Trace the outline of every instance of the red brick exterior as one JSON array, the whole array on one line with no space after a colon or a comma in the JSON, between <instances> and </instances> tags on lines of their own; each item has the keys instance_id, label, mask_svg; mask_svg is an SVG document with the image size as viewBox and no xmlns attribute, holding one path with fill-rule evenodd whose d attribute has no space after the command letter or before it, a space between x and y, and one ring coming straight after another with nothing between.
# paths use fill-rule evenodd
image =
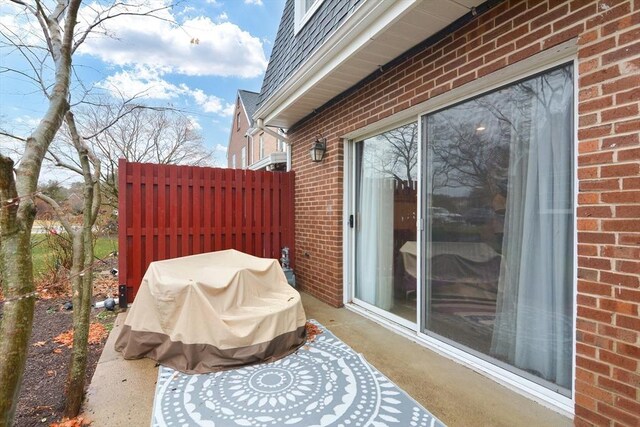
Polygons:
<instances>
[{"instance_id":1,"label":"red brick exterior","mask_svg":"<svg viewBox=\"0 0 640 427\"><path fill-rule=\"evenodd\" d=\"M272 153L277 151L277 139L273 136L267 133L260 131L253 136L253 142L251 145L246 134L251 125L239 96L237 96L231 127L229 143L227 153L227 168L233 168L233 155L236 155L236 169L242 169L242 147L246 148L246 168ZM264 142L264 155L260 158L259 145L259 141L261 135Z\"/></svg>"},{"instance_id":2,"label":"red brick exterior","mask_svg":"<svg viewBox=\"0 0 640 427\"><path fill-rule=\"evenodd\" d=\"M640 140L640 0L554 1L506 1L435 44L391 69L332 106L294 128L290 134L293 144L293 167L296 172L296 223L297 279L301 288L335 306L343 304L343 144L339 137L568 40L577 38L578 125L578 270L575 425L640 426ZM328 151L323 164L310 163L308 150L318 132L328 138Z\"/></svg>"}]
</instances>

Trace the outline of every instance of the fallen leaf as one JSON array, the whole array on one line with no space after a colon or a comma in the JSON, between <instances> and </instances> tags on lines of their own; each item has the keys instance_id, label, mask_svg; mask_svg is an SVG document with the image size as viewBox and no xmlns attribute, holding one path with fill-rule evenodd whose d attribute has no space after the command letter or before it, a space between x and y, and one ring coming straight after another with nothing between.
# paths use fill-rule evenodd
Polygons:
<instances>
[{"instance_id":1,"label":"fallen leaf","mask_svg":"<svg viewBox=\"0 0 640 427\"><path fill-rule=\"evenodd\" d=\"M90 324L88 336L88 344L99 344L108 336L108 332L102 324L98 322L95 322ZM73 344L73 330L69 330L60 334L53 339L56 343L72 348Z\"/></svg>"},{"instance_id":2,"label":"fallen leaf","mask_svg":"<svg viewBox=\"0 0 640 427\"><path fill-rule=\"evenodd\" d=\"M48 370L47 373L48 376L53 377L57 376L57 374L55 370Z\"/></svg>"},{"instance_id":3,"label":"fallen leaf","mask_svg":"<svg viewBox=\"0 0 640 427\"><path fill-rule=\"evenodd\" d=\"M39 341L35 343L34 342L33 346L38 347L43 347L46 343L46 341Z\"/></svg>"},{"instance_id":4,"label":"fallen leaf","mask_svg":"<svg viewBox=\"0 0 640 427\"><path fill-rule=\"evenodd\" d=\"M81 427L90 425L91 421L82 416L79 416L71 419L65 418L64 417L60 423L53 423L48 427Z\"/></svg>"},{"instance_id":5,"label":"fallen leaf","mask_svg":"<svg viewBox=\"0 0 640 427\"><path fill-rule=\"evenodd\" d=\"M309 322L306 322L305 326L307 337L307 342L314 342L317 335L323 333L323 331L317 326Z\"/></svg>"},{"instance_id":6,"label":"fallen leaf","mask_svg":"<svg viewBox=\"0 0 640 427\"><path fill-rule=\"evenodd\" d=\"M58 354L62 353L62 350L60 348L56 348L52 350L53 353Z\"/></svg>"},{"instance_id":7,"label":"fallen leaf","mask_svg":"<svg viewBox=\"0 0 640 427\"><path fill-rule=\"evenodd\" d=\"M67 331L62 333L57 336L52 340L57 343L69 347L67 348L71 348L73 344L73 330L69 330Z\"/></svg>"}]
</instances>

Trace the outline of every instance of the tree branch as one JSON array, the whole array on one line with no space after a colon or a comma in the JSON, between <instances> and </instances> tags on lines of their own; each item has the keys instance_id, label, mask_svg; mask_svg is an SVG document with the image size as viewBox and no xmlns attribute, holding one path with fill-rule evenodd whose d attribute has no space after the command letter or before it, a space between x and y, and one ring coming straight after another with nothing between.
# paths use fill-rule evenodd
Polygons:
<instances>
[{"instance_id":1,"label":"tree branch","mask_svg":"<svg viewBox=\"0 0 640 427\"><path fill-rule=\"evenodd\" d=\"M36 193L36 197L48 204L53 210L57 218L70 236L74 236L75 232L72 227L71 224L66 217L59 204L55 200L48 196L47 196L40 192Z\"/></svg>"},{"instance_id":2,"label":"tree branch","mask_svg":"<svg viewBox=\"0 0 640 427\"><path fill-rule=\"evenodd\" d=\"M25 142L28 141L24 138L13 135L0 130L0 136L4 136L20 141Z\"/></svg>"},{"instance_id":3,"label":"tree branch","mask_svg":"<svg viewBox=\"0 0 640 427\"><path fill-rule=\"evenodd\" d=\"M170 5L143 12L121 12L101 17L103 11L98 14L93 23L91 23L74 44L72 50L73 54L77 49L86 39L89 34L98 26L108 20L121 16L152 16L153 13L168 9L172 6ZM111 12L116 6L128 6L124 3L116 3L107 9L107 13ZM155 16L153 16L154 18L176 24L176 22Z\"/></svg>"}]
</instances>

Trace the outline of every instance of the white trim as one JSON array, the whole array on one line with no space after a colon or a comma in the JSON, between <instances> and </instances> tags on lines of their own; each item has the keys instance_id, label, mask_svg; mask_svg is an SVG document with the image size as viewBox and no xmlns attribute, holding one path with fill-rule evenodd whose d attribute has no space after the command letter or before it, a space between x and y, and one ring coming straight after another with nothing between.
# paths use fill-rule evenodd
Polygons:
<instances>
[{"instance_id":1,"label":"white trim","mask_svg":"<svg viewBox=\"0 0 640 427\"><path fill-rule=\"evenodd\" d=\"M573 286L574 294L573 325L573 353L572 358L573 380L571 397L566 397L546 387L474 355L421 332L424 328L422 305L418 299L417 329L403 327L370 309L360 307L347 298L348 290L345 286L345 307L362 315L442 355L485 375L508 388L568 417L573 419L575 404L575 364L577 293L577 195L578 191L577 166L578 81L577 40L573 39L488 75L411 107L403 111L342 136L343 140L359 141L380 133L382 129L388 130L403 122L408 122L417 117L419 137L422 137L422 117L437 110L512 83L573 60L574 72L574 238L574 268ZM423 152L420 138L418 155L419 163L418 202L418 240L421 244L420 224L423 218L422 205L422 172ZM354 181L347 174L345 165L344 188L349 189L349 181ZM422 282L422 265L418 267L418 279ZM346 252L347 233L344 233L343 248ZM422 286L418 286L418 298L423 298L421 292ZM422 257L420 243L418 249L418 260ZM345 258L345 270L349 260ZM345 163L349 156L345 155Z\"/></svg>"},{"instance_id":2,"label":"white trim","mask_svg":"<svg viewBox=\"0 0 640 427\"><path fill-rule=\"evenodd\" d=\"M349 228L349 216L357 211L355 196L356 192L356 180L354 175L357 168L355 150L356 145L368 138L376 136L395 128L413 123L419 126L419 121L406 120L399 122L395 122L359 138L355 140L344 139L344 144L343 199L344 224L343 229L343 304L353 303L387 318L391 321L417 331L420 317L420 287L417 287L416 298L416 319L412 322L388 311L379 308L355 297L355 229ZM419 239L419 234L417 230L417 239ZM418 256L420 256L420 251L418 247ZM421 277L419 272L417 281ZM418 139L420 134L418 131Z\"/></svg>"},{"instance_id":3,"label":"white trim","mask_svg":"<svg viewBox=\"0 0 640 427\"><path fill-rule=\"evenodd\" d=\"M249 165L248 170L259 170L275 164L285 164L287 161L287 152L274 152L269 155L264 157L256 162Z\"/></svg>"},{"instance_id":4,"label":"white trim","mask_svg":"<svg viewBox=\"0 0 640 427\"><path fill-rule=\"evenodd\" d=\"M417 332L417 322L412 322L393 313L387 310L382 309L374 305L354 297L351 302L352 305L358 306L371 313L397 325L412 331Z\"/></svg>"},{"instance_id":5,"label":"white trim","mask_svg":"<svg viewBox=\"0 0 640 427\"><path fill-rule=\"evenodd\" d=\"M422 266L423 262L422 245L422 229L425 222L422 214L423 210L422 197L423 190L422 185L423 173L422 162L423 158L422 137L422 125L421 116L415 118L418 128L417 140L418 148L418 155L417 166L418 174L417 178L416 215L416 240L417 244L416 253L417 266L416 283L416 315L417 331L424 330L424 321L425 317L423 311L426 306L423 282L423 270Z\"/></svg>"},{"instance_id":6,"label":"white trim","mask_svg":"<svg viewBox=\"0 0 640 427\"><path fill-rule=\"evenodd\" d=\"M325 0L317 0L313 3L309 9L303 12L305 0L295 0L294 9L294 35L296 35L306 24L319 8L324 1Z\"/></svg>"},{"instance_id":7,"label":"white trim","mask_svg":"<svg viewBox=\"0 0 640 427\"><path fill-rule=\"evenodd\" d=\"M355 277L353 272L354 268L354 229L349 226L349 219L350 215L354 214L355 206L354 200L355 196L355 179L353 179L355 168L355 144L351 140L343 139L344 151L343 186L343 304L348 304L352 298L352 290Z\"/></svg>"},{"instance_id":8,"label":"white trim","mask_svg":"<svg viewBox=\"0 0 640 427\"><path fill-rule=\"evenodd\" d=\"M271 94L255 112L254 117L263 118L268 125L275 117L331 71L365 45L369 41L416 5L419 0L404 0L399 2L389 1L362 1L345 21L285 82L275 93Z\"/></svg>"},{"instance_id":9,"label":"white trim","mask_svg":"<svg viewBox=\"0 0 640 427\"><path fill-rule=\"evenodd\" d=\"M576 54L573 60L574 94L574 125L573 163L574 185L573 191L574 193L574 210L573 215L574 219L573 248L573 336L572 368L573 370L572 395L572 400L575 406L576 377L577 331L577 300L578 290L577 286L578 278L578 228L577 224L578 220L577 210L578 204L578 190L579 186L578 171L578 124L579 118L578 113L579 95L579 82L578 78L579 72L579 63Z\"/></svg>"}]
</instances>

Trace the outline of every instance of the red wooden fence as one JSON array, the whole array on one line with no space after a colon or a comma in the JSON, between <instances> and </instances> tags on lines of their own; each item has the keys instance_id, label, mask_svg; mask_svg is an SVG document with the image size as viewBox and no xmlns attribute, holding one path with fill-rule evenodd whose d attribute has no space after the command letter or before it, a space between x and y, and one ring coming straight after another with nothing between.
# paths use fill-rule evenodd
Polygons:
<instances>
[{"instance_id":1,"label":"red wooden fence","mask_svg":"<svg viewBox=\"0 0 640 427\"><path fill-rule=\"evenodd\" d=\"M166 165L130 163L120 159L119 167L119 283L126 286L127 301L132 303L149 263L153 261L231 248L261 257L280 258L281 247L287 246L291 249L290 256L293 265L294 259L294 173L257 171Z\"/></svg>"}]
</instances>

